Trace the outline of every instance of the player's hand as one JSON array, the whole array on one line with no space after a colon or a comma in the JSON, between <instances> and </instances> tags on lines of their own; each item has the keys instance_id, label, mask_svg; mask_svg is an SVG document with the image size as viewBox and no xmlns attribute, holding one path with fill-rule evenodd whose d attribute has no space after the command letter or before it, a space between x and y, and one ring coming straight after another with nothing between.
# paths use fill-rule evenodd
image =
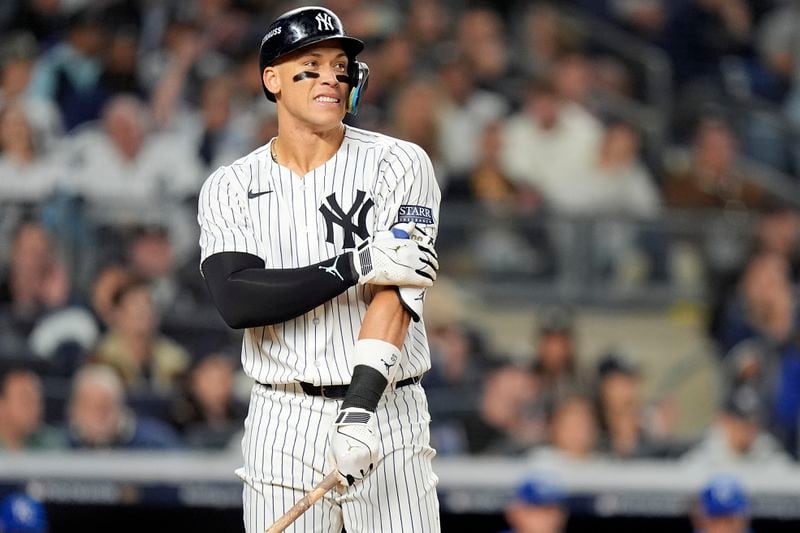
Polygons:
<instances>
[{"instance_id":1,"label":"player's hand","mask_svg":"<svg viewBox=\"0 0 800 533\"><path fill-rule=\"evenodd\" d=\"M339 475L342 484L351 485L367 476L374 468L377 462L379 443L376 425L376 417L375 413L357 407L349 407L339 411L330 432L330 449L332 460Z\"/></svg>"},{"instance_id":2,"label":"player's hand","mask_svg":"<svg viewBox=\"0 0 800 533\"><path fill-rule=\"evenodd\" d=\"M414 233L414 225L407 225L408 231L381 231L362 243L353 253L353 264L357 274L359 284L393 285L403 287L431 287L436 277L439 266L437 255L433 248L406 236Z\"/></svg>"}]
</instances>

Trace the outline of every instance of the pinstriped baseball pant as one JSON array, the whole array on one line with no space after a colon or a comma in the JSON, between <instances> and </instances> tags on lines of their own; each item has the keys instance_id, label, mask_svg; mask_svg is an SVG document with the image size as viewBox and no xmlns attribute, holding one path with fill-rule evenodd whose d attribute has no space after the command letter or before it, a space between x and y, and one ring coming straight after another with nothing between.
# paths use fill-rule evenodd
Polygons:
<instances>
[{"instance_id":1,"label":"pinstriped baseball pant","mask_svg":"<svg viewBox=\"0 0 800 533\"><path fill-rule=\"evenodd\" d=\"M340 493L334 489L301 516L286 532L341 533L342 526L350 533L392 532L403 533L410 532L435 533L440 531L438 500L436 494L437 476L432 472L431 462L435 452L429 445L429 417L426 397L420 384L385 391L376 411L377 425L381 442L380 458L375 470L366 478ZM243 481L244 524L247 533L261 533L319 482L333 468L326 455L328 430L342 402L307 395L293 385L270 388L255 384L252 390L242 446L245 465L236 472Z\"/></svg>"}]
</instances>

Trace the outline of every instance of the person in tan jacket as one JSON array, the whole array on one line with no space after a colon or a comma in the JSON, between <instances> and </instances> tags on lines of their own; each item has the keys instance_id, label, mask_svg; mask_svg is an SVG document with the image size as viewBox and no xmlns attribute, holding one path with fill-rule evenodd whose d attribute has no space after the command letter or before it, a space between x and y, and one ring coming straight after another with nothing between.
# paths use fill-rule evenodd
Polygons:
<instances>
[{"instance_id":1,"label":"person in tan jacket","mask_svg":"<svg viewBox=\"0 0 800 533\"><path fill-rule=\"evenodd\" d=\"M174 341L160 334L158 327L158 322L148 287L143 280L133 279L122 284L113 294L109 332L101 339L93 358L96 362L109 365L118 372L129 390L149 390L155 392L169 392L189 367L190 360L187 351Z\"/></svg>"}]
</instances>

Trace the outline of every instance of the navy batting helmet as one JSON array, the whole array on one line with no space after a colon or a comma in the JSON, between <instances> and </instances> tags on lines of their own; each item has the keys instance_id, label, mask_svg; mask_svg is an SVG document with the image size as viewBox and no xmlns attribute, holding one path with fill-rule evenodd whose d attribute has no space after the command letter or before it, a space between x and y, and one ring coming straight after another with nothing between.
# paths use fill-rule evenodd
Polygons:
<instances>
[{"instance_id":1,"label":"navy batting helmet","mask_svg":"<svg viewBox=\"0 0 800 533\"><path fill-rule=\"evenodd\" d=\"M338 40L349 59L348 76L350 81L350 92L348 100L348 112L355 114L359 98L366 88L369 71L367 65L354 59L364 49L364 43L360 40L346 35L340 19L330 10L323 7L312 6L291 10L278 17L270 26L261 43L259 56L260 74L262 78L262 87L268 99L275 102L276 98L266 87L263 82L263 72L266 67L272 65L280 58L301 48L329 40Z\"/></svg>"}]
</instances>

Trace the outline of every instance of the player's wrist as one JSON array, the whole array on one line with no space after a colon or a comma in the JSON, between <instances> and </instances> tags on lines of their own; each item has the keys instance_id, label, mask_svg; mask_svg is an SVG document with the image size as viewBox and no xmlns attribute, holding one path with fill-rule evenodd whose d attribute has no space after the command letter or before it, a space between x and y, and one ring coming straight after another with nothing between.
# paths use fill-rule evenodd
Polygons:
<instances>
[{"instance_id":1,"label":"player's wrist","mask_svg":"<svg viewBox=\"0 0 800 533\"><path fill-rule=\"evenodd\" d=\"M361 339L356 343L353 358L354 371L351 382L341 408L358 407L371 411L375 410L380 399L388 384L394 380L398 371L401 352L395 345L380 339Z\"/></svg>"},{"instance_id":2,"label":"player's wrist","mask_svg":"<svg viewBox=\"0 0 800 533\"><path fill-rule=\"evenodd\" d=\"M344 267L341 273L344 281L351 286L358 284L360 280L360 275L356 267L354 260L354 251L347 251L338 256L344 263Z\"/></svg>"},{"instance_id":3,"label":"player's wrist","mask_svg":"<svg viewBox=\"0 0 800 533\"><path fill-rule=\"evenodd\" d=\"M388 383L388 381L381 372L370 366L364 365L359 365L354 368L352 379L342 404L341 409L358 408L366 410L374 413Z\"/></svg>"}]
</instances>

